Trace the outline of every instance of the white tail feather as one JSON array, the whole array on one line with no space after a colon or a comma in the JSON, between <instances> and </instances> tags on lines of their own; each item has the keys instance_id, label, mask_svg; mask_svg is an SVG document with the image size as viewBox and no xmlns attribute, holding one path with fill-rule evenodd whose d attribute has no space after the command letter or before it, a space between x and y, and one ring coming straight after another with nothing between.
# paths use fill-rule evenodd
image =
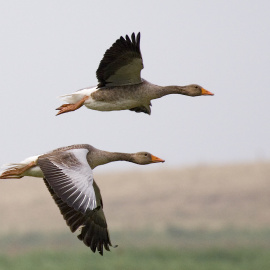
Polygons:
<instances>
[{"instance_id":1,"label":"white tail feather","mask_svg":"<svg viewBox=\"0 0 270 270\"><path fill-rule=\"evenodd\" d=\"M74 104L81 100L84 96L90 96L91 93L97 90L97 87L89 87L91 88L87 88L79 90L73 93L60 96L60 100L61 99L65 102L69 103L70 104Z\"/></svg>"}]
</instances>

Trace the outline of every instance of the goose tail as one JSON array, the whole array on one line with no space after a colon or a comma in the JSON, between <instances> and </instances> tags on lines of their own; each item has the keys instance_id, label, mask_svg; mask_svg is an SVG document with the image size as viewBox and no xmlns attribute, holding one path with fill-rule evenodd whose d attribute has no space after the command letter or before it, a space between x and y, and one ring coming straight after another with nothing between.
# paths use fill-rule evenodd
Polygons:
<instances>
[{"instance_id":1,"label":"goose tail","mask_svg":"<svg viewBox=\"0 0 270 270\"><path fill-rule=\"evenodd\" d=\"M90 94L98 90L97 86L93 86L95 87L90 87L79 90L70 94L61 95L59 98L63 101L70 104L74 104L76 103L86 96L90 97L88 96L92 95Z\"/></svg>"},{"instance_id":2,"label":"goose tail","mask_svg":"<svg viewBox=\"0 0 270 270\"><path fill-rule=\"evenodd\" d=\"M69 104L73 104L76 98L75 99L73 94L65 94L67 95L62 95L59 97L62 101L67 103Z\"/></svg>"}]
</instances>

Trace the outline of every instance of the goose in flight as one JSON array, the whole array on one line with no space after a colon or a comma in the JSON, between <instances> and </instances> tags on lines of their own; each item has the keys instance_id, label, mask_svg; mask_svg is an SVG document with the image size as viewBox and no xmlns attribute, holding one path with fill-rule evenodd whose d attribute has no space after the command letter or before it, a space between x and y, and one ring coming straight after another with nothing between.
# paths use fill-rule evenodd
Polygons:
<instances>
[{"instance_id":1,"label":"goose in flight","mask_svg":"<svg viewBox=\"0 0 270 270\"><path fill-rule=\"evenodd\" d=\"M96 249L103 256L103 248L109 251L109 246L112 246L106 221L103 209L103 204L100 190L94 179L92 170L96 167L114 161L127 161L142 165L161 162L165 161L147 152L129 153L110 152L99 150L88 144L80 144L59 148L42 155L31 157L19 163L8 165L0 175L0 179L20 178L24 176L30 176L43 178L47 187L71 231L74 232L80 228L81 230L78 238L95 253Z\"/></svg>"},{"instance_id":2,"label":"goose in flight","mask_svg":"<svg viewBox=\"0 0 270 270\"><path fill-rule=\"evenodd\" d=\"M171 94L180 94L189 96L212 95L214 94L195 84L184 86L159 86L142 79L140 73L144 66L140 49L140 32L137 36L133 33L130 38L127 34L125 38L121 36L105 53L96 72L96 76L98 80L98 85L94 87L84 88L73 93L61 96L64 102L68 103L59 106L57 115L76 110L84 105L89 109L101 111L126 110L151 114L151 100L159 98Z\"/></svg>"}]
</instances>

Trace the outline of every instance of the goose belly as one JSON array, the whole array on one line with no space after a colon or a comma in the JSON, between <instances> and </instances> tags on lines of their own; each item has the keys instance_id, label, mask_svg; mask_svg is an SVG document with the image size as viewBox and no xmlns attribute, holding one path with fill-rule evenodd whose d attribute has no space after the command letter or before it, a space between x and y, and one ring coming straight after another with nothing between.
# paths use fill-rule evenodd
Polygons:
<instances>
[{"instance_id":1,"label":"goose belly","mask_svg":"<svg viewBox=\"0 0 270 270\"><path fill-rule=\"evenodd\" d=\"M130 109L135 107L140 106L140 105L137 100L127 99L129 100L123 99L124 100L105 101L99 101L95 100L90 97L85 103L84 105L88 108L93 110L104 111L123 110Z\"/></svg>"}]
</instances>

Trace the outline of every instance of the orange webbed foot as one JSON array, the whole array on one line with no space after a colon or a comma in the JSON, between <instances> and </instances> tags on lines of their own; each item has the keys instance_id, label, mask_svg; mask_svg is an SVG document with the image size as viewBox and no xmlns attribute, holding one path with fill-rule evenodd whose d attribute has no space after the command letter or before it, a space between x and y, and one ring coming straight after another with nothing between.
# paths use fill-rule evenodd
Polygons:
<instances>
[{"instance_id":1,"label":"orange webbed foot","mask_svg":"<svg viewBox=\"0 0 270 270\"><path fill-rule=\"evenodd\" d=\"M10 169L5 171L0 175L0 179L19 178L22 178L23 176L22 174L29 169L34 166L36 166L36 163L33 161L28 164L24 166L16 168L16 167Z\"/></svg>"},{"instance_id":2,"label":"orange webbed foot","mask_svg":"<svg viewBox=\"0 0 270 270\"><path fill-rule=\"evenodd\" d=\"M76 110L75 104L63 104L63 105L56 109L56 110L60 110L59 111L56 115L58 115L72 111Z\"/></svg>"},{"instance_id":3,"label":"orange webbed foot","mask_svg":"<svg viewBox=\"0 0 270 270\"><path fill-rule=\"evenodd\" d=\"M82 106L83 106L85 101L90 97L88 96L84 96L83 98L76 103L74 104L64 104L59 107L60 108L55 109L60 111L55 115L58 115L72 111L74 111L78 109Z\"/></svg>"}]
</instances>

